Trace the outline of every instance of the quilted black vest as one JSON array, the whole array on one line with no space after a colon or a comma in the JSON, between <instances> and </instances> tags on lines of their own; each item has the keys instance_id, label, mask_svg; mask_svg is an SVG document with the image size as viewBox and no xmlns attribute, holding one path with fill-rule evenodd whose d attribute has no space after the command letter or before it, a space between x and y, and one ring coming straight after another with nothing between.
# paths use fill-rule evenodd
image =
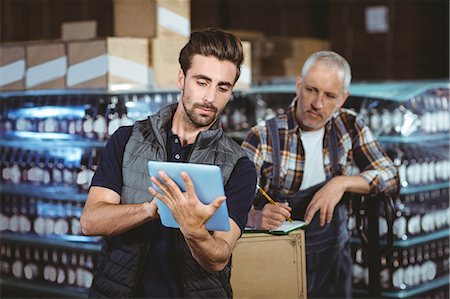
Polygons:
<instances>
[{"instance_id":1,"label":"quilted black vest","mask_svg":"<svg viewBox=\"0 0 450 299\"><path fill-rule=\"evenodd\" d=\"M151 221L120 235L104 238L89 297L96 298L102 297L127 298L133 297L133 293L139 278L148 250L151 250L151 233L153 224ZM147 170L147 160L167 161L166 145L167 135L177 104L166 107L156 114L143 121L136 122L129 140L125 148L122 167L123 181L123 187L121 197L121 204L136 203L141 203L152 200L148 187L150 180ZM247 156L238 144L224 134L218 122L209 130L198 134L188 162L206 164L217 165L221 168L224 186L228 180L235 165L239 159ZM184 296L188 298L231 298L232 294L230 282L230 263L221 271L214 273L210 273L204 270L192 256L189 249L180 231L179 236L182 245L183 267L183 288Z\"/></svg>"}]
</instances>

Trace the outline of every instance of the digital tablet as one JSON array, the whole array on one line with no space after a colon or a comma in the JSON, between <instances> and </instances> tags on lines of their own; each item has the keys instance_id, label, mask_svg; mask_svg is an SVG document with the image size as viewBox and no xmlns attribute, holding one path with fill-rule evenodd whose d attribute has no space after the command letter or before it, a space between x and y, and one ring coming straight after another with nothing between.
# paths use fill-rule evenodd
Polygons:
<instances>
[{"instance_id":1,"label":"digital tablet","mask_svg":"<svg viewBox=\"0 0 450 299\"><path fill-rule=\"evenodd\" d=\"M218 197L224 195L224 189L220 167L214 165L196 164L190 163L164 162L148 161L148 168L150 176L155 176L159 178L158 172L161 170L167 173L180 188L184 193L186 189L180 173L184 171L188 173L194 185L195 191L200 201L204 204L209 204ZM206 229L212 231L230 231L228 208L225 200L205 225ZM161 221L164 226L174 228L180 228L172 215L170 209L156 197L156 201ZM153 184L152 185L157 191L161 193L157 186Z\"/></svg>"}]
</instances>

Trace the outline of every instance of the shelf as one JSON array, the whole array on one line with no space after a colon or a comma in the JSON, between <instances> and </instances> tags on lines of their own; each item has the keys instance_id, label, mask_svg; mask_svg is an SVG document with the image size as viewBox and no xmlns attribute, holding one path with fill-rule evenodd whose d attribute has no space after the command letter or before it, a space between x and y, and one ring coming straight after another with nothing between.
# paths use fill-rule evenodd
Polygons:
<instances>
[{"instance_id":1,"label":"shelf","mask_svg":"<svg viewBox=\"0 0 450 299\"><path fill-rule=\"evenodd\" d=\"M385 100L397 102L404 102L431 89L438 88L450 88L450 84L444 80L420 80L416 81L397 81L375 82L355 82L350 85L350 95L353 97L360 97ZM178 93L181 91L175 88L154 88L119 90L91 89L70 89L48 90L35 90L17 91L1 92L0 98L6 98L18 96L29 96L74 95L111 95L144 94ZM271 80L266 84L258 86L253 86L249 88L237 88L233 91L245 95L269 93L282 93L295 94L295 78L281 78Z\"/></svg>"},{"instance_id":2,"label":"shelf","mask_svg":"<svg viewBox=\"0 0 450 299\"><path fill-rule=\"evenodd\" d=\"M81 251L97 253L100 251L101 247L100 241L102 237L94 236L79 236L75 235L59 236L50 236L46 235L44 236L28 234L22 234L7 232L0 232L0 240L12 242L18 244L33 245L43 247L48 247L60 249L66 249L81 250Z\"/></svg>"},{"instance_id":3,"label":"shelf","mask_svg":"<svg viewBox=\"0 0 450 299\"><path fill-rule=\"evenodd\" d=\"M291 84L280 84L274 85L258 86L243 90L241 92L242 95L249 95L264 94L268 94L270 93L275 94L279 94L281 93L286 94L290 94L295 95L296 91L295 83Z\"/></svg>"},{"instance_id":4,"label":"shelf","mask_svg":"<svg viewBox=\"0 0 450 299\"><path fill-rule=\"evenodd\" d=\"M36 197L44 199L65 200L70 200L74 201L85 202L87 198L87 193L80 193L77 187L73 186L44 186L28 184L0 184L0 193L5 193L18 195L25 196Z\"/></svg>"},{"instance_id":5,"label":"shelf","mask_svg":"<svg viewBox=\"0 0 450 299\"><path fill-rule=\"evenodd\" d=\"M429 90L439 88L450 88L448 81L442 80L420 80L416 81L388 81L384 82L356 83L351 84L350 89L350 95L353 97L357 97L375 99L397 102L403 102L411 100L414 97L420 95Z\"/></svg>"},{"instance_id":6,"label":"shelf","mask_svg":"<svg viewBox=\"0 0 450 299\"><path fill-rule=\"evenodd\" d=\"M52 285L48 284L31 281L27 281L10 278L5 279L1 277L0 282L0 286L5 288L9 287L14 289L12 290L22 290L36 292L43 294L55 295L61 298L87 298L89 289L83 288L66 286L62 286L55 284Z\"/></svg>"},{"instance_id":7,"label":"shelf","mask_svg":"<svg viewBox=\"0 0 450 299\"><path fill-rule=\"evenodd\" d=\"M422 186L401 187L400 192L401 195L408 194L423 192L441 189L446 188L450 188L450 182L440 182L442 183L429 184Z\"/></svg>"},{"instance_id":8,"label":"shelf","mask_svg":"<svg viewBox=\"0 0 450 299\"><path fill-rule=\"evenodd\" d=\"M107 143L106 141L98 141L90 139L74 138L74 136L69 134L55 133L27 132L16 132L19 134L9 134L0 136L0 146L11 147L29 148L50 149L57 147L84 148L90 148L94 147L101 148L105 147Z\"/></svg>"},{"instance_id":9,"label":"shelf","mask_svg":"<svg viewBox=\"0 0 450 299\"><path fill-rule=\"evenodd\" d=\"M22 96L26 97L43 96L73 95L100 95L111 96L118 95L141 94L154 94L173 93L177 93L181 92L176 88L156 88L154 89L141 89L119 90L92 89L59 89L37 90L12 91L0 93L0 98L8 98Z\"/></svg>"},{"instance_id":10,"label":"shelf","mask_svg":"<svg viewBox=\"0 0 450 299\"><path fill-rule=\"evenodd\" d=\"M409 136L385 136L381 135L376 137L379 142L382 143L422 143L430 141L447 141L447 144L450 139L450 134L448 133L440 133L438 134L430 134L426 135L424 134Z\"/></svg>"},{"instance_id":11,"label":"shelf","mask_svg":"<svg viewBox=\"0 0 450 299\"><path fill-rule=\"evenodd\" d=\"M401 240L394 240L393 245L393 247L403 248L408 247L414 246L420 244L450 236L450 229L448 228L432 233L421 236L413 237L409 238L411 239ZM354 244L361 244L361 240L357 237L352 237L350 241ZM380 245L386 245L386 240L380 240Z\"/></svg>"},{"instance_id":12,"label":"shelf","mask_svg":"<svg viewBox=\"0 0 450 299\"><path fill-rule=\"evenodd\" d=\"M423 284L419 286L408 290L394 291L382 291L381 294L382 296L392 298L407 298L435 289L448 285L450 277L448 274L447 276L442 277L429 282ZM367 290L363 289L355 289L354 287L353 292L356 294L367 294Z\"/></svg>"}]
</instances>

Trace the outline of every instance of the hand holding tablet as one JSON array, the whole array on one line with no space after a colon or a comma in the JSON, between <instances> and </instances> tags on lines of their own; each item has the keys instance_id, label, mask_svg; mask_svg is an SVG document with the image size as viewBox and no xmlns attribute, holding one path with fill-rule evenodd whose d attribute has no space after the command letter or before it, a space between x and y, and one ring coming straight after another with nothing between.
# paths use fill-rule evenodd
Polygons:
<instances>
[{"instance_id":1,"label":"hand holding tablet","mask_svg":"<svg viewBox=\"0 0 450 299\"><path fill-rule=\"evenodd\" d=\"M195 164L190 163L164 162L148 161L148 167L149 173L151 177L156 176L161 182L162 180L158 172L163 171L179 186L182 192L186 192L186 187L181 176L181 172L186 172L192 180L196 194L201 203L208 205L217 198L224 195L224 190L221 172L219 167L214 165ZM227 206L225 200L212 216L205 224L206 230L217 231L229 231L230 229ZM156 201L162 224L167 227L176 228L180 227L173 216L171 211L167 205L163 203L160 199L156 198ZM152 186L157 192L164 194L153 182Z\"/></svg>"}]
</instances>

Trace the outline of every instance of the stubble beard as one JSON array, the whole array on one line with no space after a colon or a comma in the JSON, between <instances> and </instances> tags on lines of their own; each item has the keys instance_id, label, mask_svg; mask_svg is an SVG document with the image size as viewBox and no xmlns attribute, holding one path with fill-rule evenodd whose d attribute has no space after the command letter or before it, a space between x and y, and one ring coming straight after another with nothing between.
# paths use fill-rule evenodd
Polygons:
<instances>
[{"instance_id":1,"label":"stubble beard","mask_svg":"<svg viewBox=\"0 0 450 299\"><path fill-rule=\"evenodd\" d=\"M193 105L189 108L186 104L185 98L183 98L182 101L185 113L183 115L184 120L189 123L198 128L200 128L209 127L217 118L218 114L218 110L215 106L196 103L192 104ZM214 114L211 116L205 117L207 116L202 116L196 113L195 110L197 108L205 108L213 110Z\"/></svg>"}]
</instances>

